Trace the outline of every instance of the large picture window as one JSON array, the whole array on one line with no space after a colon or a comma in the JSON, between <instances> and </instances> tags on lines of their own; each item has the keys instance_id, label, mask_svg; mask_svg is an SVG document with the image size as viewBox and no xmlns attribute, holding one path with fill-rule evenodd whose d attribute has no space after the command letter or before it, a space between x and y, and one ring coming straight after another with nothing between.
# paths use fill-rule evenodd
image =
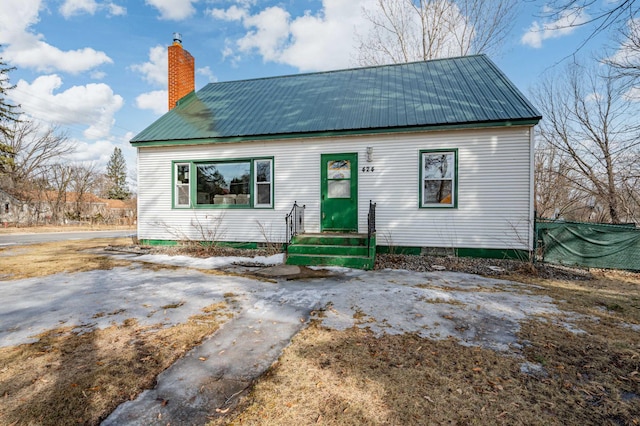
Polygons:
<instances>
[{"instance_id":1,"label":"large picture window","mask_svg":"<svg viewBox=\"0 0 640 426\"><path fill-rule=\"evenodd\" d=\"M273 207L273 159L243 159L230 161L195 161L175 164L176 172L174 203L176 207L239 208L258 208Z\"/></svg>"},{"instance_id":2,"label":"large picture window","mask_svg":"<svg viewBox=\"0 0 640 426\"><path fill-rule=\"evenodd\" d=\"M420 154L420 207L457 207L457 150L448 150L446 151L421 151Z\"/></svg>"},{"instance_id":3,"label":"large picture window","mask_svg":"<svg viewBox=\"0 0 640 426\"><path fill-rule=\"evenodd\" d=\"M250 197L251 161L242 162L217 162L196 164L197 202L198 205L222 204L227 205L249 205Z\"/></svg>"}]
</instances>

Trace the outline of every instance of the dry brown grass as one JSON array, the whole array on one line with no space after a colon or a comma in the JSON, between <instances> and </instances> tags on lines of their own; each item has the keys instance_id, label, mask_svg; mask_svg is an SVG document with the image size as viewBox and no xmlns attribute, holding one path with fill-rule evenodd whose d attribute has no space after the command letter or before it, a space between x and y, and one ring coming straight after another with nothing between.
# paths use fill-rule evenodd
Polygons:
<instances>
[{"instance_id":1,"label":"dry brown grass","mask_svg":"<svg viewBox=\"0 0 640 426\"><path fill-rule=\"evenodd\" d=\"M591 338L576 337L563 330L533 322L523 329L523 336L533 339L525 357L530 361L542 357L546 359L547 377L524 374L519 370L523 359L501 355L491 350L461 346L454 340L434 341L411 335L375 337L368 331L355 328L340 332L323 329L314 325L300 333L272 370L261 379L250 395L231 416L217 420L211 424L258 425L298 425L315 424L342 425L513 424L527 425L538 424L564 425L569 424L637 424L640 420L640 391L638 387L638 343L626 343L620 348L615 343L592 347L593 351L606 351L589 358L584 352ZM562 347L551 347L546 340L551 337L565 341Z\"/></svg>"},{"instance_id":2,"label":"dry brown grass","mask_svg":"<svg viewBox=\"0 0 640 426\"><path fill-rule=\"evenodd\" d=\"M217 330L226 317L225 302L203 308L202 313L191 317L188 322L163 329L159 328L140 327L134 319L125 320L123 324L83 333L70 328L61 328L41 334L38 342L0 349L0 425L29 425L98 424L120 403L136 397L141 390L152 387L156 376L206 337ZM2 280L36 277L62 272L76 272L130 265L131 263L98 254L99 250L110 244L127 244L128 238L56 242L7 248L0 251ZM171 309L178 306L168 305L163 309ZM98 312L96 318L107 314Z\"/></svg>"},{"instance_id":3,"label":"dry brown grass","mask_svg":"<svg viewBox=\"0 0 640 426\"><path fill-rule=\"evenodd\" d=\"M532 275L514 274L503 278L536 285L527 289L532 292L552 297L561 309L599 318L605 321L624 322L640 324L640 274L617 271L593 271L590 279L569 280L545 279Z\"/></svg>"},{"instance_id":4,"label":"dry brown grass","mask_svg":"<svg viewBox=\"0 0 640 426\"><path fill-rule=\"evenodd\" d=\"M277 363L257 384L250 394L233 413L214 421L211 425L300 425L305 424L350 425L354 424L373 425L487 424L527 425L536 424L561 425L640 425L640 334L628 325L640 323L640 275L608 271L595 273L591 280L555 280L520 274L508 278L537 285L525 290L553 297L563 310L586 315L576 325L586 333L576 334L557 324L555 318L531 319L523 323L519 335L523 348L521 354L502 354L486 349L462 346L454 340L435 341L412 335L374 337L369 331L355 328L344 331L327 330L315 324L298 334ZM526 362L543 366L542 374L522 372L521 367Z\"/></svg>"},{"instance_id":5,"label":"dry brown grass","mask_svg":"<svg viewBox=\"0 0 640 426\"><path fill-rule=\"evenodd\" d=\"M122 402L135 398L143 389L152 387L156 376L176 360L219 328L225 303L220 303L204 308L202 313L193 317L186 323L163 329L144 328L139 326L135 320L126 320L124 324L81 334L67 328L52 330L39 336L38 343L0 349L0 425L28 425L97 424Z\"/></svg>"},{"instance_id":6,"label":"dry brown grass","mask_svg":"<svg viewBox=\"0 0 640 426\"><path fill-rule=\"evenodd\" d=\"M50 226L30 226L20 227L12 226L6 228L0 224L0 234L27 233L38 233L61 232L90 231L124 230L130 230L135 231L137 226L123 225L84 224L78 225Z\"/></svg>"},{"instance_id":7,"label":"dry brown grass","mask_svg":"<svg viewBox=\"0 0 640 426\"><path fill-rule=\"evenodd\" d=\"M128 266L130 262L116 259L86 251L94 249L101 249L110 244L122 244L131 240L126 238L111 238L107 239L81 240L42 243L23 246L14 246L7 248L0 248L0 259L2 266L0 273L0 280L13 280L44 276L64 272L80 272L94 270L107 270L119 266Z\"/></svg>"},{"instance_id":8,"label":"dry brown grass","mask_svg":"<svg viewBox=\"0 0 640 426\"><path fill-rule=\"evenodd\" d=\"M454 340L436 341L409 335L375 337L367 330L356 328L343 331L327 330L315 324L298 334L276 363L235 410L214 421L212 425L231 424L280 425L326 424L331 425L506 424L511 425L552 424L640 425L640 334L628 325L640 323L640 275L614 272L595 272L592 279L544 279L533 270L528 274L523 272L499 277L536 285L524 290L553 298L563 310L586 315L576 325L586 333L574 334L558 324L556 318L536 318L524 322L519 335L523 348L519 356L501 354L490 350L463 346ZM38 343L0 350L0 424L96 424L120 402L134 397L144 387L152 386L156 374L218 326L217 307L211 307L188 323L165 330L141 329L134 321L81 335L62 329L44 334ZM525 374L520 370L524 361L543 366L542 374ZM76 241L62 251L73 257ZM63 266L72 270L91 260ZM224 294L230 304L235 294ZM364 321L367 315L359 311L356 315ZM23 264L37 262L34 256Z\"/></svg>"}]
</instances>

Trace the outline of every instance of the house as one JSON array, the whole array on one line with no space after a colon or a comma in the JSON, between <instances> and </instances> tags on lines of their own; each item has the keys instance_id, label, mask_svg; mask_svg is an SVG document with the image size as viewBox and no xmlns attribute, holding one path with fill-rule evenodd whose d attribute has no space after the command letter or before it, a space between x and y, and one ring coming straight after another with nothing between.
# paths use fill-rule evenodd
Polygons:
<instances>
[{"instance_id":1,"label":"house","mask_svg":"<svg viewBox=\"0 0 640 426\"><path fill-rule=\"evenodd\" d=\"M13 194L0 189L0 222L3 226L14 225L26 225L60 223L66 223L70 221L82 221L99 222L131 225L136 220L135 206L129 201L102 199L91 193L82 193L58 191L24 191Z\"/></svg>"},{"instance_id":2,"label":"house","mask_svg":"<svg viewBox=\"0 0 640 426\"><path fill-rule=\"evenodd\" d=\"M420 62L247 80L212 83L181 98L173 108L130 141L138 150L138 238L146 244L170 244L183 240L202 240L253 245L268 242L288 243L286 217L297 204L296 222L304 223L304 235L315 234L305 245L321 244L320 239L340 233L367 234L369 213L375 212L376 250L418 254L427 253L491 257L528 256L533 246L533 128L542 116L485 54ZM323 250L307 251L308 263L344 263L311 257Z\"/></svg>"}]
</instances>

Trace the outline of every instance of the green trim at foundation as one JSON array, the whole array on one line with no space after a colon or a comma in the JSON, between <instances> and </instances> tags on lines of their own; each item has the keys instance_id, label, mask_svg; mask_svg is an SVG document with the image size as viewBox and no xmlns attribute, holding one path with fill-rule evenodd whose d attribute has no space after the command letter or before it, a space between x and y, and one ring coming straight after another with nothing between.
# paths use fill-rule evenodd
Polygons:
<instances>
[{"instance_id":1,"label":"green trim at foundation","mask_svg":"<svg viewBox=\"0 0 640 426\"><path fill-rule=\"evenodd\" d=\"M451 248L429 247L393 246L377 246L377 253L382 254L426 255L441 256L469 257L476 258L505 259L509 259L526 261L530 260L529 252L525 250L509 249L494 249L472 248Z\"/></svg>"},{"instance_id":2,"label":"green trim at foundation","mask_svg":"<svg viewBox=\"0 0 640 426\"><path fill-rule=\"evenodd\" d=\"M457 248L458 257L492 258L495 259L508 259L526 261L530 260L529 252L525 250L509 249L491 249L469 248Z\"/></svg>"},{"instance_id":3,"label":"green trim at foundation","mask_svg":"<svg viewBox=\"0 0 640 426\"><path fill-rule=\"evenodd\" d=\"M151 246L175 246L179 245L179 241L167 240L162 240L146 239L143 239L139 240L140 245Z\"/></svg>"},{"instance_id":4,"label":"green trim at foundation","mask_svg":"<svg viewBox=\"0 0 640 426\"><path fill-rule=\"evenodd\" d=\"M378 245L376 248L376 252L379 254L394 254L415 255L421 255L422 249L421 247L399 246L384 246Z\"/></svg>"},{"instance_id":5,"label":"green trim at foundation","mask_svg":"<svg viewBox=\"0 0 640 426\"><path fill-rule=\"evenodd\" d=\"M424 255L465 257L497 259L509 259L526 261L530 260L529 254L526 250L508 249L457 248L426 247L406 246L387 246L381 245L375 246L375 235L371 244L376 248L372 248L369 256L375 253L384 254ZM215 246L242 249L259 249L261 243L257 242L216 242ZM143 239L139 241L141 245L156 246L175 246L188 243L184 241ZM210 242L199 242L204 245L213 243Z\"/></svg>"},{"instance_id":6,"label":"green trim at foundation","mask_svg":"<svg viewBox=\"0 0 640 426\"><path fill-rule=\"evenodd\" d=\"M141 245L154 246L175 246L182 245L190 243L198 243L204 246L211 245L215 245L219 247L223 247L241 249L259 249L259 243L255 242L221 242L191 241L160 240L144 239L139 241Z\"/></svg>"}]
</instances>

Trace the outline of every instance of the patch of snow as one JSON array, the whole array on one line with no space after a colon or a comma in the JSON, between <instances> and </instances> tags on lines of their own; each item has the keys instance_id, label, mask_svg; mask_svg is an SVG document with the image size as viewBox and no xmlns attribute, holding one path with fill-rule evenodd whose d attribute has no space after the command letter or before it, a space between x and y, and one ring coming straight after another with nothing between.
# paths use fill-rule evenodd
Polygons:
<instances>
[{"instance_id":1,"label":"patch of snow","mask_svg":"<svg viewBox=\"0 0 640 426\"><path fill-rule=\"evenodd\" d=\"M238 302L234 309L256 317L265 316L264 320L276 321L280 311L285 321L286 312L306 312L327 307L318 319L326 327L342 330L355 326L370 329L377 335L411 333L434 339L457 338L463 345L477 345L501 351L513 351L516 347L520 322L527 318L540 315L563 316L564 326L571 327L571 319L558 309L551 298L522 292L525 284L455 272L416 272L401 270L364 271L337 267L321 267L337 273L332 277L289 281L265 282L243 277L205 274L196 270L224 267L238 261L262 262L268 264L284 261L280 255L258 258L220 257L201 259L183 256L147 255L131 258L134 266L71 274L59 274L45 277L13 281L3 287L3 303L0 307L0 347L35 341L36 334L64 325L88 329L122 323L126 319L135 318L143 325L159 324L166 326L183 322L206 306L223 300L231 293ZM189 267L175 270L144 268L138 261Z\"/></svg>"},{"instance_id":2,"label":"patch of snow","mask_svg":"<svg viewBox=\"0 0 640 426\"><path fill-rule=\"evenodd\" d=\"M161 264L184 267L188 267L196 269L217 269L232 265L241 262L249 262L266 266L270 266L283 263L285 255L281 253L267 257L263 256L257 256L252 258L248 257L226 256L203 258L196 258L180 255L176 256L164 255L146 255L138 256L135 260L151 263Z\"/></svg>"},{"instance_id":3,"label":"patch of snow","mask_svg":"<svg viewBox=\"0 0 640 426\"><path fill-rule=\"evenodd\" d=\"M525 374L542 377L548 377L548 374L546 370L542 365L534 363L528 362L523 362L520 367L520 372Z\"/></svg>"}]
</instances>

